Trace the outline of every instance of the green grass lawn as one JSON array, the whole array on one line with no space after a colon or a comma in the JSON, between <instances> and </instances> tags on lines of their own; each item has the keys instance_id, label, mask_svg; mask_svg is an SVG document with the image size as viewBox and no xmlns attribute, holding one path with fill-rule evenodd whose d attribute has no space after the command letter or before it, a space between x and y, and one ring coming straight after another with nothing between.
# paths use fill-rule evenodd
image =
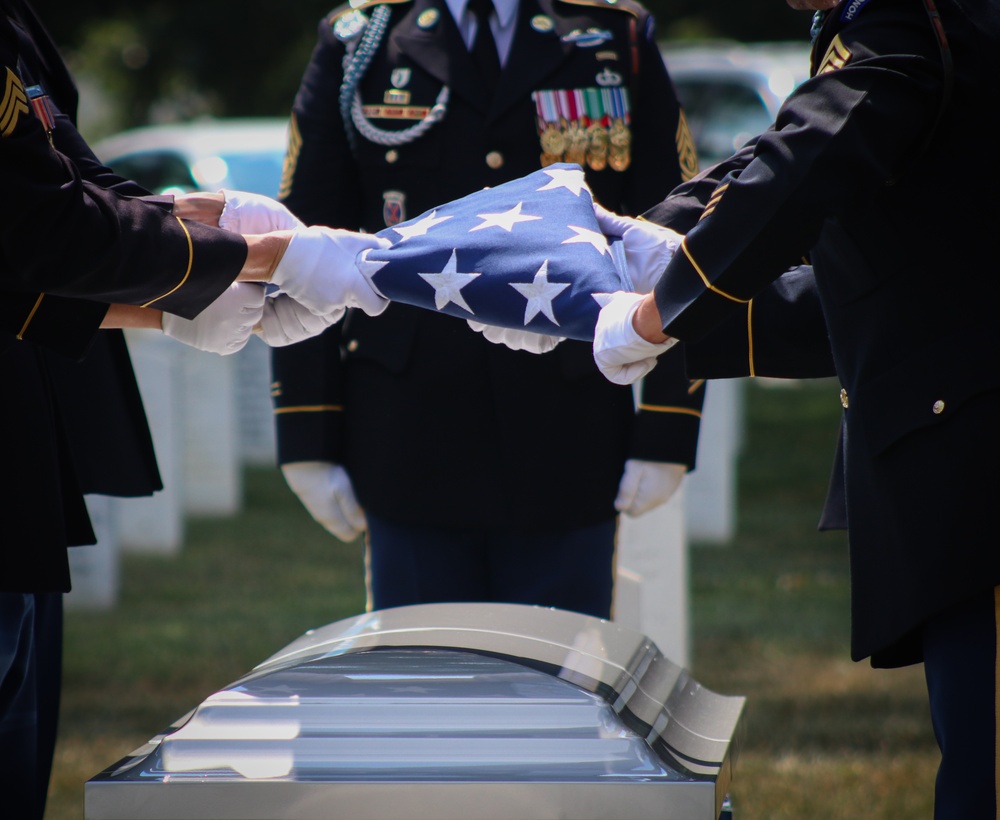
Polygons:
<instances>
[{"instance_id":1,"label":"green grass lawn","mask_svg":"<svg viewBox=\"0 0 1000 820\"><path fill-rule=\"evenodd\" d=\"M745 449L740 462L737 534L730 545L691 547L692 672L699 681L718 692L748 696L746 731L732 789L736 820L930 818L937 753L929 726L921 668L874 670L848 660L849 578L844 534L816 532L840 415L836 384L816 382L781 389L754 382L747 387ZM123 560L121 601L113 612L67 614L62 722L47 820L82 820L84 782L308 629L359 613L364 607L361 547L335 541L308 517L274 469L257 468L247 473L245 510L235 519L191 521L182 554L174 558L128 555Z\"/></svg>"}]
</instances>

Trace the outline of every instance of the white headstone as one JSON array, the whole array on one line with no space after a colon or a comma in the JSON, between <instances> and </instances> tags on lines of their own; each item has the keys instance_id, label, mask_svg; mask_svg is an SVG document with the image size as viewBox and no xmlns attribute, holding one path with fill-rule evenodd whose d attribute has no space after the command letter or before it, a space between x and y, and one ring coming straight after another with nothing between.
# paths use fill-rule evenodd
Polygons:
<instances>
[{"instance_id":1,"label":"white headstone","mask_svg":"<svg viewBox=\"0 0 1000 820\"><path fill-rule=\"evenodd\" d=\"M164 488L151 497L114 499L122 550L173 555L181 549L184 532L184 515L182 507L182 489L183 479L180 456L181 424L179 413L176 344L158 331L126 331L131 358L151 431L159 469Z\"/></svg>"},{"instance_id":2,"label":"white headstone","mask_svg":"<svg viewBox=\"0 0 1000 820\"><path fill-rule=\"evenodd\" d=\"M88 495L85 500L98 543L94 545L69 548L69 556L72 590L64 596L64 605L67 610L108 610L114 607L118 599L120 577L119 564L119 541L112 499L106 496Z\"/></svg>"},{"instance_id":3,"label":"white headstone","mask_svg":"<svg viewBox=\"0 0 1000 820\"><path fill-rule=\"evenodd\" d=\"M685 506L684 497L689 476L671 499L665 504L637 517L621 515L618 534L618 577L615 591L614 620L649 636L664 655L675 663L685 667L689 665L689 615L687 538L685 528Z\"/></svg>"}]
</instances>

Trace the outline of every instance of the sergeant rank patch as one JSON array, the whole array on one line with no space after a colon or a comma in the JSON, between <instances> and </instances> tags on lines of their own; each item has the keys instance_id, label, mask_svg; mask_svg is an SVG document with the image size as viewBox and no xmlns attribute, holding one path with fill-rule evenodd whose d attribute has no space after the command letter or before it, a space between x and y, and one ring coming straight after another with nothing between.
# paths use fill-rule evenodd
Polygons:
<instances>
[{"instance_id":1,"label":"sergeant rank patch","mask_svg":"<svg viewBox=\"0 0 1000 820\"><path fill-rule=\"evenodd\" d=\"M0 135L5 138L11 136L17 127L22 114L26 114L30 111L26 92L20 79L16 73L8 67L5 75L3 98L0 104Z\"/></svg>"}]
</instances>

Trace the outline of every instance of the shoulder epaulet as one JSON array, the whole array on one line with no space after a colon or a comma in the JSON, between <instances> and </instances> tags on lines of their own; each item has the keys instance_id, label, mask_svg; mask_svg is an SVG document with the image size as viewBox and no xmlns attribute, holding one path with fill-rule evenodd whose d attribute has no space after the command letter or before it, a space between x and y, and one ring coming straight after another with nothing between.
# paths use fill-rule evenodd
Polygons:
<instances>
[{"instance_id":1,"label":"shoulder epaulet","mask_svg":"<svg viewBox=\"0 0 1000 820\"><path fill-rule=\"evenodd\" d=\"M648 13L648 10L642 5L634 0L559 0L559 2L566 3L572 5L583 6L595 8L604 8L610 10L616 10L626 12L638 17Z\"/></svg>"},{"instance_id":2,"label":"shoulder epaulet","mask_svg":"<svg viewBox=\"0 0 1000 820\"><path fill-rule=\"evenodd\" d=\"M351 2L346 3L336 8L327 15L327 22L333 26L337 19L351 12L364 10L379 5L388 5L408 3L413 2L413 0L351 0Z\"/></svg>"}]
</instances>

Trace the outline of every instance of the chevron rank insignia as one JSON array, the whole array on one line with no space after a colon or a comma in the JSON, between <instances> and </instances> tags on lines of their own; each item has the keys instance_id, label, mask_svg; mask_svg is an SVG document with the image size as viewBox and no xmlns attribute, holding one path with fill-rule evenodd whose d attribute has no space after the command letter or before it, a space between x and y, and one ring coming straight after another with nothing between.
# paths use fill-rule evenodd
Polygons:
<instances>
[{"instance_id":1,"label":"chevron rank insignia","mask_svg":"<svg viewBox=\"0 0 1000 820\"><path fill-rule=\"evenodd\" d=\"M5 75L3 97L0 103L0 136L7 138L13 134L23 114L27 114L30 110L26 93L23 85L17 74L7 66Z\"/></svg>"}]
</instances>

